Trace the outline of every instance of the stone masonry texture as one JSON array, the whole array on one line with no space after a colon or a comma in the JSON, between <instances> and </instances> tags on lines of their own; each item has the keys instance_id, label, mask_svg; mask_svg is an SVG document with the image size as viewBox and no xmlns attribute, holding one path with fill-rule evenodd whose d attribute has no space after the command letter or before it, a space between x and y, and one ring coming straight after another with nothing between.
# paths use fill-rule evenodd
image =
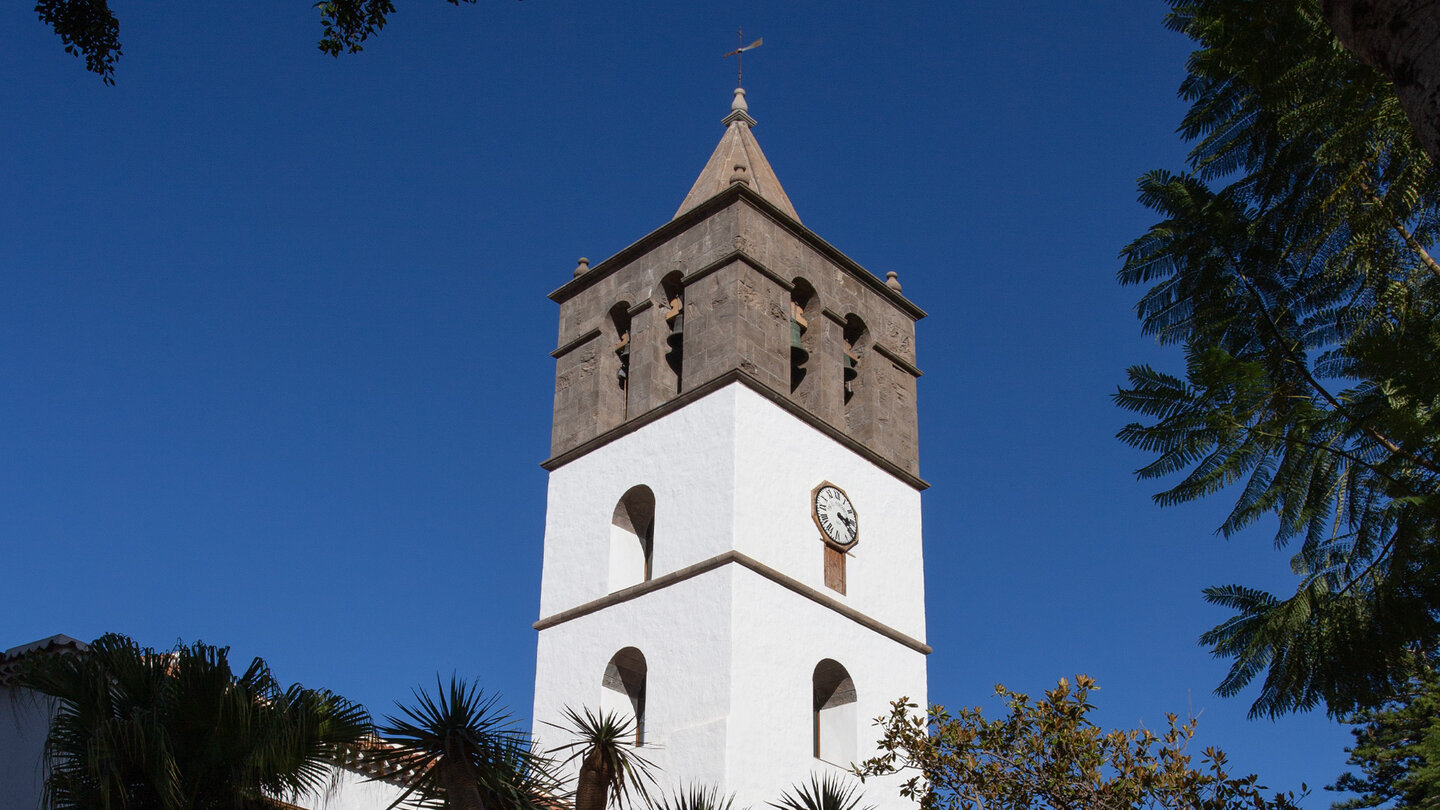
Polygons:
<instances>
[{"instance_id":1,"label":"stone masonry texture","mask_svg":"<svg viewBox=\"0 0 1440 810\"><path fill-rule=\"evenodd\" d=\"M551 294L561 306L551 452L554 457L627 422L681 393L737 369L917 477L918 457L914 323L923 313L788 216L738 185L668 224ZM683 361L679 380L667 361L669 329L664 316L670 305L661 280L677 274L683 289ZM815 290L804 310L806 327L802 341L809 355L802 373L792 376L790 307L797 280ZM865 325L852 350L860 358L852 395L846 401L843 378L846 323ZM620 304L631 314L628 374L622 386L614 310Z\"/></svg>"}]
</instances>

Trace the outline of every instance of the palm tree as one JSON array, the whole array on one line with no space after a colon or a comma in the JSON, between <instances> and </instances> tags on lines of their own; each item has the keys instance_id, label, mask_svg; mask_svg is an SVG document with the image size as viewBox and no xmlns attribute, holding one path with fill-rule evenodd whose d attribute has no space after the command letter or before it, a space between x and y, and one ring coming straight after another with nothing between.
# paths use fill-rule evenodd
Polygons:
<instances>
[{"instance_id":1,"label":"palm tree","mask_svg":"<svg viewBox=\"0 0 1440 810\"><path fill-rule=\"evenodd\" d=\"M613 800L617 805L626 798L628 790L633 789L643 801L649 802L647 783L653 784L653 764L636 751L636 721L608 711L594 712L587 708L579 712L567 706L564 710L565 725L549 724L576 735L577 741L552 749L551 753L566 751L572 752L561 765L580 759L580 767L575 796L575 810L604 810Z\"/></svg>"},{"instance_id":2,"label":"palm tree","mask_svg":"<svg viewBox=\"0 0 1440 810\"><path fill-rule=\"evenodd\" d=\"M21 670L18 683L52 698L53 714L45 748L47 775L42 803L49 808L157 808L161 810L253 810L280 807L280 801L324 788L347 747L370 733L370 719L364 708L328 691L306 689L298 685L282 689L263 660L256 658L240 676L231 671L226 648L197 643L159 653L119 634L106 634L82 651L33 657Z\"/></svg>"},{"instance_id":3,"label":"palm tree","mask_svg":"<svg viewBox=\"0 0 1440 810\"><path fill-rule=\"evenodd\" d=\"M875 810L874 805L860 806L863 796L858 785L834 773L827 773L823 779L812 772L808 783L798 783L784 793L778 802L770 802L770 806L779 810Z\"/></svg>"},{"instance_id":4,"label":"palm tree","mask_svg":"<svg viewBox=\"0 0 1440 810\"><path fill-rule=\"evenodd\" d=\"M438 679L435 697L421 690L414 690L415 706L398 705L403 717L386 716L386 725L379 730L388 750L385 756L394 771L410 776L403 777L405 789L392 808L408 802L416 806L452 808L456 810L554 810L554 784L548 760L534 751L527 734L516 728L508 712L497 706L497 697L486 697L481 689L453 676L447 689Z\"/></svg>"}]
</instances>

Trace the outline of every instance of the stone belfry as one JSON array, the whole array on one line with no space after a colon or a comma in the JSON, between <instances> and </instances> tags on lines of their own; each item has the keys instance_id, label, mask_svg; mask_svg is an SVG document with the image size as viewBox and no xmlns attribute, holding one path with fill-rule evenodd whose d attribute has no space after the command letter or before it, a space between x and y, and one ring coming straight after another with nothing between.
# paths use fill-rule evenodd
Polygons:
<instances>
[{"instance_id":1,"label":"stone belfry","mask_svg":"<svg viewBox=\"0 0 1440 810\"><path fill-rule=\"evenodd\" d=\"M672 220L593 268L583 258L570 281L549 296L560 305L555 398L540 613L533 731L545 747L570 741L555 725L566 706L599 708L637 719L636 741L661 770L661 786L712 785L736 796L737 806L761 806L813 772L836 771L871 754L876 733L870 722L902 695L924 706L926 694L924 588L918 465L914 323L925 313L902 296L896 273L881 281L803 225L756 140L743 89L737 89L721 140ZM907 806L890 783L867 784L867 801L886 808Z\"/></svg>"}]
</instances>

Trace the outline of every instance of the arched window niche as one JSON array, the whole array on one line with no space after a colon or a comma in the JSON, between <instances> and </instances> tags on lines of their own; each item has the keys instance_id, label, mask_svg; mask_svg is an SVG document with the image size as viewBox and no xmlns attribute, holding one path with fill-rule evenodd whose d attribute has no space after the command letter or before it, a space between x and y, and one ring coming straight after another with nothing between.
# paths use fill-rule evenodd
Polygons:
<instances>
[{"instance_id":1,"label":"arched window niche","mask_svg":"<svg viewBox=\"0 0 1440 810\"><path fill-rule=\"evenodd\" d=\"M655 506L655 496L649 486L637 485L626 491L617 504L613 513L610 531L609 578L609 591L614 592L649 580L651 576Z\"/></svg>"},{"instance_id":2,"label":"arched window niche","mask_svg":"<svg viewBox=\"0 0 1440 810\"><path fill-rule=\"evenodd\" d=\"M813 676L814 757L842 767L847 767L858 759L858 723L856 690L848 672L839 662L826 658L816 665Z\"/></svg>"},{"instance_id":3,"label":"arched window niche","mask_svg":"<svg viewBox=\"0 0 1440 810\"><path fill-rule=\"evenodd\" d=\"M623 721L634 720L634 741L637 746L645 745L645 702L647 671L647 663L643 653L634 647L626 647L615 654L607 664L602 682L601 707L602 712L614 714Z\"/></svg>"}]
</instances>

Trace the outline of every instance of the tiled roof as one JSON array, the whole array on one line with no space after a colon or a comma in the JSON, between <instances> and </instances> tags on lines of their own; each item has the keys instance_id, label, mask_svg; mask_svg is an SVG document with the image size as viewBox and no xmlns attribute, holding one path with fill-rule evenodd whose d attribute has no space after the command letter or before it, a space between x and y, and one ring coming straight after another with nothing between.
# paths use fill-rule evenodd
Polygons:
<instances>
[{"instance_id":1,"label":"tiled roof","mask_svg":"<svg viewBox=\"0 0 1440 810\"><path fill-rule=\"evenodd\" d=\"M10 686L22 660L31 655L38 653L52 653L68 651L83 651L89 648L86 643L62 634L58 634L47 638L10 648L0 655L0 687Z\"/></svg>"}]
</instances>

